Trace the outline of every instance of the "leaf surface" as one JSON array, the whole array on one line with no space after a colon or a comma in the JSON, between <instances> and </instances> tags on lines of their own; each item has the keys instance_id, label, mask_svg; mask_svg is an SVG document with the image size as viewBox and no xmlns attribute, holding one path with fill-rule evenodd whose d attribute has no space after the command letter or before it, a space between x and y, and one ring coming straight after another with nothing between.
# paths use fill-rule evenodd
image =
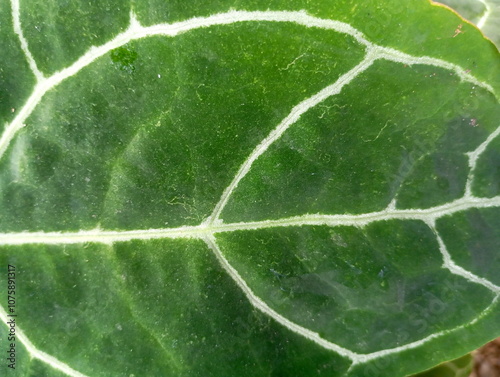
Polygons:
<instances>
[{"instance_id":1,"label":"leaf surface","mask_svg":"<svg viewBox=\"0 0 500 377\"><path fill-rule=\"evenodd\" d=\"M117 2L77 6L57 1L40 3L39 14L26 2L2 0L0 34L8 49L0 63L2 132L0 143L0 264L16 266L17 362L16 375L129 376L323 375L328 376L403 376L463 355L499 334L499 256L500 57L496 48L467 23L454 35L461 19L447 9L422 1L404 5L394 1L371 1L362 7L348 1L302 3L275 1L198 3L139 1L131 6ZM10 317L7 302L1 302L0 317L5 324ZM7 275L0 276L1 297L7 297ZM2 326L0 337L8 335L8 326Z\"/></svg>"}]
</instances>

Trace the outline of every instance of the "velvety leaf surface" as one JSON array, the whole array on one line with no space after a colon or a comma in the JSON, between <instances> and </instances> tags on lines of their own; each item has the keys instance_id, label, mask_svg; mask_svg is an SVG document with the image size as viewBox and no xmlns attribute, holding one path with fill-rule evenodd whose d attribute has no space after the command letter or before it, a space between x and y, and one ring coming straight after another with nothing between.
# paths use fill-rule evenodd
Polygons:
<instances>
[{"instance_id":1,"label":"velvety leaf surface","mask_svg":"<svg viewBox=\"0 0 500 377\"><path fill-rule=\"evenodd\" d=\"M0 4L0 39L2 42L2 57L0 60L0 90L0 130L3 131L7 122L12 120L19 111L29 95L35 83L33 75L29 70L29 65L20 47L20 42L14 31L11 14L12 12L10 3L3 0Z\"/></svg>"},{"instance_id":2,"label":"velvety leaf surface","mask_svg":"<svg viewBox=\"0 0 500 377\"><path fill-rule=\"evenodd\" d=\"M0 289L0 348L3 355L15 354L14 363L2 357L1 376L257 376L406 376L458 357L500 335L499 281L500 208L500 57L497 49L476 29L448 9L425 1L309 1L176 1L92 2L0 0L0 36L4 47L0 65Z\"/></svg>"}]
</instances>

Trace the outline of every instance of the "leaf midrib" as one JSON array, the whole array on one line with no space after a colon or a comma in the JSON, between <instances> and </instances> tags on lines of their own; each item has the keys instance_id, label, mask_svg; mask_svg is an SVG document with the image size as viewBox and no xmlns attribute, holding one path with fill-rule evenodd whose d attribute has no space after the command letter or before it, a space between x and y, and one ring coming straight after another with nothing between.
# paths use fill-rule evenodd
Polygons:
<instances>
[{"instance_id":1,"label":"leaf midrib","mask_svg":"<svg viewBox=\"0 0 500 377\"><path fill-rule=\"evenodd\" d=\"M393 220L419 220L431 225L439 218L470 209L500 207L500 196L489 198L464 197L449 203L425 209L397 209L389 207L381 211L355 215L345 214L330 215L326 214L308 214L286 218L258 221L228 223L218 222L211 224L203 223L193 226L184 226L173 228L122 230L107 230L99 229L83 230L76 232L22 232L0 233L0 245L51 244L69 244L91 242L108 244L116 242L122 242L134 240L144 240L166 238L202 238L219 233L293 226L311 226L326 225L331 227L342 226L353 226L362 227L375 222Z\"/></svg>"}]
</instances>

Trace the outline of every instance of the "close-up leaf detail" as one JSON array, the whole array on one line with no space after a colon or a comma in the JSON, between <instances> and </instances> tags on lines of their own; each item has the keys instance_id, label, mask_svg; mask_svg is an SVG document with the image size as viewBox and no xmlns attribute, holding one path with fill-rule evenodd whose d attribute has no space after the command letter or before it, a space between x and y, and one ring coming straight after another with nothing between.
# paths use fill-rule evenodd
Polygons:
<instances>
[{"instance_id":1,"label":"close-up leaf detail","mask_svg":"<svg viewBox=\"0 0 500 377\"><path fill-rule=\"evenodd\" d=\"M475 25L484 32L484 34L494 42L496 46L500 46L500 0L440 0L439 2L449 6Z\"/></svg>"},{"instance_id":2,"label":"close-up leaf detail","mask_svg":"<svg viewBox=\"0 0 500 377\"><path fill-rule=\"evenodd\" d=\"M215 2L164 0L73 2L58 0L0 0L0 271L0 343L2 376L98 377L123 376L271 376L394 377L407 376L460 357L500 335L500 54L493 42L449 8L429 1L353 0L300 1L224 0ZM10 309L15 306L15 370L4 357L9 352ZM12 278L7 269L15 268L15 305L8 300ZM486 29L488 21L482 8L475 13ZM494 1L479 3L493 10ZM496 13L487 11L492 23Z\"/></svg>"}]
</instances>

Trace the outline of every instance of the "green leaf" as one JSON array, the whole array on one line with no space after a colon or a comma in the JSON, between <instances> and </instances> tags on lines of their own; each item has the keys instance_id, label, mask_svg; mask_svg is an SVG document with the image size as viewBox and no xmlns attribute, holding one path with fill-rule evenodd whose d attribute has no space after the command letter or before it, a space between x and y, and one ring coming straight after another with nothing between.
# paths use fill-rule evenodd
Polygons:
<instances>
[{"instance_id":1,"label":"green leaf","mask_svg":"<svg viewBox=\"0 0 500 377\"><path fill-rule=\"evenodd\" d=\"M486 36L490 38L497 46L500 46L500 0L440 0L439 2L449 6L454 9L465 18L469 20L482 30ZM461 32L460 28L456 30L458 34Z\"/></svg>"},{"instance_id":2,"label":"green leaf","mask_svg":"<svg viewBox=\"0 0 500 377\"><path fill-rule=\"evenodd\" d=\"M413 377L469 377L472 371L474 363L473 357L469 354L468 354L460 358L442 364L428 371L412 376Z\"/></svg>"},{"instance_id":3,"label":"green leaf","mask_svg":"<svg viewBox=\"0 0 500 377\"><path fill-rule=\"evenodd\" d=\"M497 49L476 29L445 8L423 1L372 0L359 4L349 1L226 1L212 2L154 1L75 3L59 0L30 3L0 0L0 34L4 48L0 66L0 266L1 372L19 376L344 376L397 377L416 373L465 354L500 334L499 280L500 208L500 57Z\"/></svg>"}]
</instances>

